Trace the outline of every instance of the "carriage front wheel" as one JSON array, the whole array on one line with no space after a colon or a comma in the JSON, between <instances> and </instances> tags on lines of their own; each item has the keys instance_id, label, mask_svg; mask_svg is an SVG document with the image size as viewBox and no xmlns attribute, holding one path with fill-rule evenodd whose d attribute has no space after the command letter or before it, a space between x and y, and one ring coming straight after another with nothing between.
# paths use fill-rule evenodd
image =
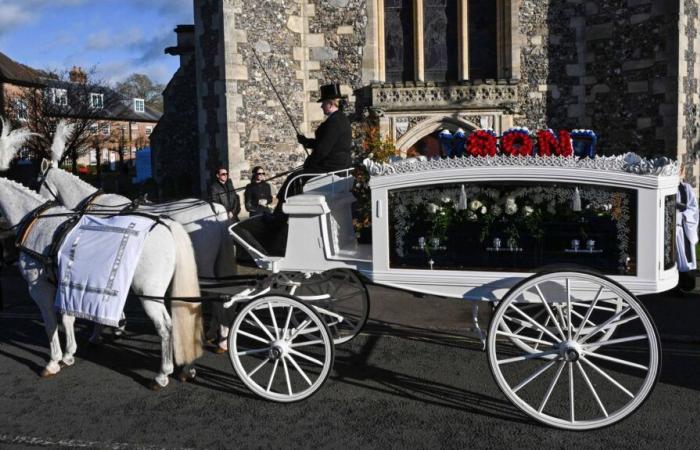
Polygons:
<instances>
[{"instance_id":1,"label":"carriage front wheel","mask_svg":"<svg viewBox=\"0 0 700 450\"><path fill-rule=\"evenodd\" d=\"M237 315L231 327L228 344L229 354L234 370L244 384L254 393L266 399L281 402L294 402L308 397L318 390L328 377L334 359L334 349L332 337L325 323L316 311L294 297L279 294L262 296L249 302Z\"/></svg>"},{"instance_id":2,"label":"carriage front wheel","mask_svg":"<svg viewBox=\"0 0 700 450\"><path fill-rule=\"evenodd\" d=\"M507 293L492 316L487 342L489 366L499 387L512 403L528 415L545 424L562 429L577 430L595 429L611 425L630 415L647 399L656 383L660 372L661 351L658 333L647 311L632 293L615 281L595 273L583 271L539 273L522 281ZM532 314L532 305L540 305L544 314ZM527 351L522 349L523 341L533 346ZM514 323L529 325L515 327Z\"/></svg>"}]
</instances>

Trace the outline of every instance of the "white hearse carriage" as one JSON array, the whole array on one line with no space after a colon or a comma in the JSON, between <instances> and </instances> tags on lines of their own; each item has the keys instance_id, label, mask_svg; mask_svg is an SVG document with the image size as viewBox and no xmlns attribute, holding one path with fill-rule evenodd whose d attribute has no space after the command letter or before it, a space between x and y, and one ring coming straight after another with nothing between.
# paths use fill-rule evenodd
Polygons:
<instances>
[{"instance_id":1,"label":"white hearse carriage","mask_svg":"<svg viewBox=\"0 0 700 450\"><path fill-rule=\"evenodd\" d=\"M674 255L678 166L664 158L652 161L630 155L579 160L571 157L475 157L448 159L408 159L386 164L366 163L371 174L372 244L358 244L352 225L353 179L348 170L315 177L305 185L303 194L288 198L283 210L290 216L284 255L273 256L245 232L246 222L230 227L233 237L252 254L258 265L271 271L270 277L234 297L230 303L242 303L229 335L229 350L234 369L248 387L262 397L277 401L294 401L310 396L326 380L333 360L333 345L349 340L362 330L370 307L364 281L418 292L495 304L486 339L489 366L500 389L513 404L534 419L554 427L579 430L608 426L631 414L651 393L660 371L660 340L649 314L635 296L669 290L678 283Z\"/></svg>"}]
</instances>

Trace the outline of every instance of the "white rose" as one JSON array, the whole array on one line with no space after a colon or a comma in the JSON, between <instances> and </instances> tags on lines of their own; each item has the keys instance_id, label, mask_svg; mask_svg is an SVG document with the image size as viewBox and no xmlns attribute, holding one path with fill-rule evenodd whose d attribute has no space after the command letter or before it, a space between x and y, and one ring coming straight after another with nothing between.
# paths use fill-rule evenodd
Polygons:
<instances>
[{"instance_id":1,"label":"white rose","mask_svg":"<svg viewBox=\"0 0 700 450\"><path fill-rule=\"evenodd\" d=\"M473 211L475 211L481 208L482 207L482 203L478 200L472 200L469 204L469 208Z\"/></svg>"},{"instance_id":2,"label":"white rose","mask_svg":"<svg viewBox=\"0 0 700 450\"><path fill-rule=\"evenodd\" d=\"M517 209L517 206L515 200L513 197L510 197L506 198L506 203L505 201L506 206L516 206Z\"/></svg>"},{"instance_id":3,"label":"white rose","mask_svg":"<svg viewBox=\"0 0 700 450\"><path fill-rule=\"evenodd\" d=\"M534 209L530 206L525 206L523 209L523 213L526 217L530 215L534 212Z\"/></svg>"},{"instance_id":4,"label":"white rose","mask_svg":"<svg viewBox=\"0 0 700 450\"><path fill-rule=\"evenodd\" d=\"M487 210L486 206L482 206L480 211L482 215L483 214L486 214Z\"/></svg>"},{"instance_id":5,"label":"white rose","mask_svg":"<svg viewBox=\"0 0 700 450\"><path fill-rule=\"evenodd\" d=\"M518 210L518 209L517 205L513 202L514 203L506 203L505 208L505 212L507 215L511 215L515 214Z\"/></svg>"},{"instance_id":6,"label":"white rose","mask_svg":"<svg viewBox=\"0 0 700 450\"><path fill-rule=\"evenodd\" d=\"M449 197L444 197L441 199L443 203L451 203L452 201L453 200Z\"/></svg>"},{"instance_id":7,"label":"white rose","mask_svg":"<svg viewBox=\"0 0 700 450\"><path fill-rule=\"evenodd\" d=\"M432 203L428 203L427 208L428 212L432 214L434 214L438 211L439 207L436 204Z\"/></svg>"},{"instance_id":8,"label":"white rose","mask_svg":"<svg viewBox=\"0 0 700 450\"><path fill-rule=\"evenodd\" d=\"M497 205L492 205L491 209L491 213L495 215L496 216L498 216L502 214L502 208Z\"/></svg>"}]
</instances>

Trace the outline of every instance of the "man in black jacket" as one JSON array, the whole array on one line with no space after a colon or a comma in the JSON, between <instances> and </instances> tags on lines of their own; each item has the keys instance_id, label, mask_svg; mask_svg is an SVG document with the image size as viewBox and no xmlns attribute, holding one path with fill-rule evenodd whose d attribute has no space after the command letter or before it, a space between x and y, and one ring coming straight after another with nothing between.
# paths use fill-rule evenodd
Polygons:
<instances>
[{"instance_id":1,"label":"man in black jacket","mask_svg":"<svg viewBox=\"0 0 700 450\"><path fill-rule=\"evenodd\" d=\"M340 105L342 97L338 83L321 86L321 97L319 101L324 114L328 118L316 129L314 140L301 135L297 135L298 142L313 152L306 158L304 165L304 173L324 173L349 168L351 164L352 135L350 121L341 110Z\"/></svg>"},{"instance_id":2,"label":"man in black jacket","mask_svg":"<svg viewBox=\"0 0 700 450\"><path fill-rule=\"evenodd\" d=\"M233 186L232 182L228 176L228 170L221 166L217 171L216 178L210 186L209 201L222 204L226 209L228 213L228 218L235 222L239 221L238 216L241 209L240 200Z\"/></svg>"}]
</instances>

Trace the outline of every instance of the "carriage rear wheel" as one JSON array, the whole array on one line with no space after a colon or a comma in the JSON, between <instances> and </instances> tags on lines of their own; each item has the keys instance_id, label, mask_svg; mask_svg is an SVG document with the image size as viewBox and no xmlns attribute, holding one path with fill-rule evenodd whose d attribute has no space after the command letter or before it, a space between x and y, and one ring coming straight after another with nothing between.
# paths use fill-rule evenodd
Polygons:
<instances>
[{"instance_id":1,"label":"carriage rear wheel","mask_svg":"<svg viewBox=\"0 0 700 450\"><path fill-rule=\"evenodd\" d=\"M327 326L315 310L296 298L284 295L275 294L260 297L251 301L238 313L231 327L228 344L230 358L235 371L243 383L254 393L266 399L279 402L294 402L308 397L317 391L329 376L334 356L333 342Z\"/></svg>"},{"instance_id":2,"label":"carriage rear wheel","mask_svg":"<svg viewBox=\"0 0 700 450\"><path fill-rule=\"evenodd\" d=\"M489 365L498 386L513 404L531 417L550 426L572 430L596 429L614 424L634 412L649 396L659 377L661 348L658 333L647 311L632 293L616 282L604 276L584 271L542 272L524 280L510 290L500 303L493 316L487 342ZM533 304L541 306L545 313L540 315L531 313ZM525 327L511 327L515 321L529 324ZM526 350L521 347L526 341L529 345Z\"/></svg>"},{"instance_id":3,"label":"carriage rear wheel","mask_svg":"<svg viewBox=\"0 0 700 450\"><path fill-rule=\"evenodd\" d=\"M333 269L307 278L301 273L281 274L273 284L273 292L283 292L297 297L315 309L327 325L333 338L334 344L340 344L351 340L361 332L367 320L369 313L369 294L365 285L358 275L351 270L343 269Z\"/></svg>"}]
</instances>

